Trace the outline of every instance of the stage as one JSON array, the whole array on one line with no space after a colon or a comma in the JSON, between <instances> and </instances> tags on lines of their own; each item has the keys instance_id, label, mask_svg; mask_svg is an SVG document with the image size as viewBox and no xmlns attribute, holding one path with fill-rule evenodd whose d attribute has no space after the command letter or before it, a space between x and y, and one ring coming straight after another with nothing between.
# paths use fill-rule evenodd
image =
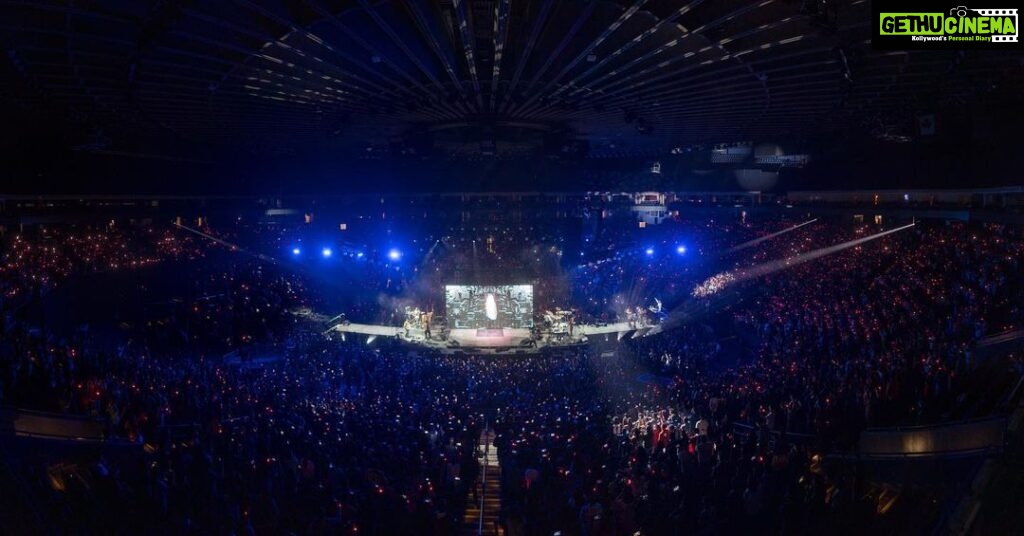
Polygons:
<instances>
[{"instance_id":1,"label":"stage","mask_svg":"<svg viewBox=\"0 0 1024 536\"><path fill-rule=\"evenodd\" d=\"M591 342L619 340L627 337L633 338L645 335L656 326L646 325L638 326L625 322L604 325L584 324L575 326L571 334L563 333L540 332L536 337L531 336L531 330L523 328L501 328L455 329L446 332L442 339L441 329L434 330L431 338L427 340L423 329L407 329L400 327L351 323L334 325L328 331L348 335L363 335L369 344L378 337L392 337L414 346L433 350L446 354L464 353L471 352L477 354L532 354L547 349L563 348L581 345Z\"/></svg>"},{"instance_id":2,"label":"stage","mask_svg":"<svg viewBox=\"0 0 1024 536\"><path fill-rule=\"evenodd\" d=\"M528 344L531 337L530 329L494 328L496 329L452 329L448 335L449 342L454 342L457 346L479 348L491 348L517 346Z\"/></svg>"}]
</instances>

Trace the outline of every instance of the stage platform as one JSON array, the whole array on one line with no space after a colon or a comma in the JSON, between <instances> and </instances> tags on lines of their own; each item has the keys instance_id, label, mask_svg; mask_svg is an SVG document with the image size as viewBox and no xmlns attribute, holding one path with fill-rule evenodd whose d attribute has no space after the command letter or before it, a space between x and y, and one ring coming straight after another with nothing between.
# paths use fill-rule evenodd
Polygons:
<instances>
[{"instance_id":1,"label":"stage platform","mask_svg":"<svg viewBox=\"0 0 1024 536\"><path fill-rule=\"evenodd\" d=\"M518 346L524 345L524 341L529 341L531 335L529 329L494 328L490 329L452 329L448 336L448 341L454 341L458 346L476 348L488 348Z\"/></svg>"},{"instance_id":2,"label":"stage platform","mask_svg":"<svg viewBox=\"0 0 1024 536\"><path fill-rule=\"evenodd\" d=\"M403 328L390 326L361 324L350 323L348 324L339 324L331 329L334 331L358 334L394 337L400 336L404 332Z\"/></svg>"},{"instance_id":3,"label":"stage platform","mask_svg":"<svg viewBox=\"0 0 1024 536\"><path fill-rule=\"evenodd\" d=\"M603 335L602 340L610 340L613 335L617 339L638 337L650 332L655 326L633 326L626 322L620 322L604 325L581 324L574 327L572 334L542 332L535 340L528 329L496 328L451 330L443 340L436 331L431 339L426 339L423 329L411 329L407 331L400 327L351 323L334 325L329 331L367 336L369 341L376 337L394 337L413 345L449 354L470 351L489 354L513 354L534 353L551 348L563 348L587 343L592 338Z\"/></svg>"}]
</instances>

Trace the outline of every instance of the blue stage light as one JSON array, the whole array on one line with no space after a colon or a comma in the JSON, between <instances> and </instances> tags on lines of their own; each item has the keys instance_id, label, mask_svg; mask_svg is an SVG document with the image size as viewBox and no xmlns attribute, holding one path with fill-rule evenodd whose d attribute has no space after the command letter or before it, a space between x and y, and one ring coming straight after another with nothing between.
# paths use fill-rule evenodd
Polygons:
<instances>
[{"instance_id":1,"label":"blue stage light","mask_svg":"<svg viewBox=\"0 0 1024 536\"><path fill-rule=\"evenodd\" d=\"M646 255L649 256L653 256L654 252L654 249L652 248L647 248L645 251Z\"/></svg>"},{"instance_id":2,"label":"blue stage light","mask_svg":"<svg viewBox=\"0 0 1024 536\"><path fill-rule=\"evenodd\" d=\"M296 247L292 249L292 254L295 256L299 256L301 253L301 249L297 247Z\"/></svg>"},{"instance_id":3,"label":"blue stage light","mask_svg":"<svg viewBox=\"0 0 1024 536\"><path fill-rule=\"evenodd\" d=\"M676 250L679 255L682 255L686 253L687 249L684 245L681 245L677 246Z\"/></svg>"},{"instance_id":4,"label":"blue stage light","mask_svg":"<svg viewBox=\"0 0 1024 536\"><path fill-rule=\"evenodd\" d=\"M322 249L322 255L324 258L328 258L332 256L333 252L330 248L326 247Z\"/></svg>"},{"instance_id":5,"label":"blue stage light","mask_svg":"<svg viewBox=\"0 0 1024 536\"><path fill-rule=\"evenodd\" d=\"M362 258L364 257L364 253L363 252L360 252L356 253L356 255L357 258Z\"/></svg>"},{"instance_id":6,"label":"blue stage light","mask_svg":"<svg viewBox=\"0 0 1024 536\"><path fill-rule=\"evenodd\" d=\"M396 249L393 249L388 252L388 258L393 261L397 261L400 260L401 256L401 252Z\"/></svg>"}]
</instances>

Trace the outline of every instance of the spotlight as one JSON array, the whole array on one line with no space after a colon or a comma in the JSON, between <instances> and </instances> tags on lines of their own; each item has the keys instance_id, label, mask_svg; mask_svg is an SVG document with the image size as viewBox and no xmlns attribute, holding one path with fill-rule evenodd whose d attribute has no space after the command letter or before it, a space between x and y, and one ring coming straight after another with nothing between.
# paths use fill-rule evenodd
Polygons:
<instances>
[{"instance_id":1,"label":"spotlight","mask_svg":"<svg viewBox=\"0 0 1024 536\"><path fill-rule=\"evenodd\" d=\"M401 259L401 254L397 249L393 249L388 252L388 258L393 261L397 261Z\"/></svg>"},{"instance_id":2,"label":"spotlight","mask_svg":"<svg viewBox=\"0 0 1024 536\"><path fill-rule=\"evenodd\" d=\"M686 253L687 249L684 245L681 245L677 246L676 250L679 255L682 255Z\"/></svg>"},{"instance_id":3,"label":"spotlight","mask_svg":"<svg viewBox=\"0 0 1024 536\"><path fill-rule=\"evenodd\" d=\"M332 256L333 252L330 248L326 247L322 249L322 255L324 258L328 258Z\"/></svg>"},{"instance_id":4,"label":"spotlight","mask_svg":"<svg viewBox=\"0 0 1024 536\"><path fill-rule=\"evenodd\" d=\"M647 256L653 256L654 252L654 249L649 247L649 248L646 249L645 252Z\"/></svg>"},{"instance_id":5,"label":"spotlight","mask_svg":"<svg viewBox=\"0 0 1024 536\"><path fill-rule=\"evenodd\" d=\"M296 247L292 249L292 252L293 256L299 256L301 253L301 249L297 247Z\"/></svg>"}]
</instances>

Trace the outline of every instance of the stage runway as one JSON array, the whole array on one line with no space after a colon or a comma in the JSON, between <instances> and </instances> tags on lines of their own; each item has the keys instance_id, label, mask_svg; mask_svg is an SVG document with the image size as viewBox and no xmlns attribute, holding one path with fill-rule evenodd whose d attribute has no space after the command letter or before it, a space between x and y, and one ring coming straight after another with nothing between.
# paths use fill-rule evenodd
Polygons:
<instances>
[{"instance_id":1,"label":"stage runway","mask_svg":"<svg viewBox=\"0 0 1024 536\"><path fill-rule=\"evenodd\" d=\"M439 339L439 331L435 331L433 339L425 339L423 329L411 329L407 332L401 327L352 323L336 325L329 330L372 337L397 337L408 342L437 350L479 349L494 350L521 350L527 348L535 351L539 349L585 343L584 339L600 335L610 336L614 334L619 340L626 336L633 338L647 334L654 326L631 326L627 321L604 325L582 324L574 327L572 335L566 334L555 334L543 332L533 345L530 341L530 330L524 328L518 329L507 328L485 329L455 329L450 331L446 342Z\"/></svg>"},{"instance_id":2,"label":"stage runway","mask_svg":"<svg viewBox=\"0 0 1024 536\"><path fill-rule=\"evenodd\" d=\"M403 328L390 326L350 323L348 324L339 324L331 329L338 332L360 334L381 336L394 337L398 336L404 333Z\"/></svg>"},{"instance_id":3,"label":"stage runway","mask_svg":"<svg viewBox=\"0 0 1024 536\"><path fill-rule=\"evenodd\" d=\"M653 326L637 327L631 327L628 322L620 322L604 325L583 324L575 326L574 335L579 336L587 336L603 334L620 333L625 333L636 330L643 330L648 329Z\"/></svg>"}]
</instances>

